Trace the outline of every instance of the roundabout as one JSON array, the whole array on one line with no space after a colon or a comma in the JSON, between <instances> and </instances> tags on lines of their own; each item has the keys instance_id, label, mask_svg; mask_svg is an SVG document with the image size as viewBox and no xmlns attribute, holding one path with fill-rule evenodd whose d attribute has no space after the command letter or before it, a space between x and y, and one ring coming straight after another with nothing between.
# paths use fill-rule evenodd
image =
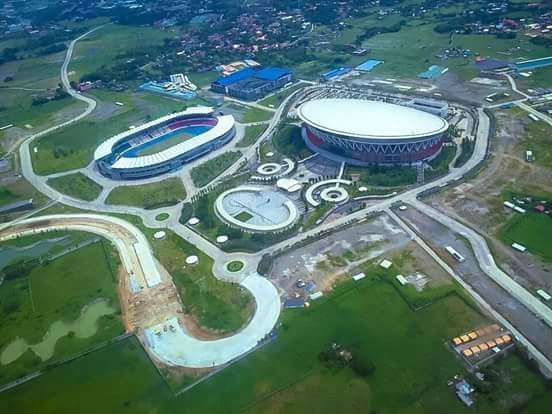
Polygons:
<instances>
[{"instance_id":1,"label":"roundabout","mask_svg":"<svg viewBox=\"0 0 552 414\"><path fill-rule=\"evenodd\" d=\"M226 269L230 272L237 272L241 271L244 267L245 265L243 261L239 260L235 260L228 262L226 265Z\"/></svg>"}]
</instances>

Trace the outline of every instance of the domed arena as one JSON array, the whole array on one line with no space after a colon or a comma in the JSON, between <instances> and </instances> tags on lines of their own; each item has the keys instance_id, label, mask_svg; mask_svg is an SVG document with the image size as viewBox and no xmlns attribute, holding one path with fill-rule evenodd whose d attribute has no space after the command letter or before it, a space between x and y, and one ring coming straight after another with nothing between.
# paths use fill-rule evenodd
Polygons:
<instances>
[{"instance_id":1,"label":"domed arena","mask_svg":"<svg viewBox=\"0 0 552 414\"><path fill-rule=\"evenodd\" d=\"M394 165L404 165L432 160L440 153L444 137L449 125L446 120L438 116L409 107L382 102L354 99L319 99L306 102L299 107L297 113L303 124L302 134L306 144L312 151L319 153L325 157L340 162L346 162L352 165L365 166L373 164Z\"/></svg>"}]
</instances>

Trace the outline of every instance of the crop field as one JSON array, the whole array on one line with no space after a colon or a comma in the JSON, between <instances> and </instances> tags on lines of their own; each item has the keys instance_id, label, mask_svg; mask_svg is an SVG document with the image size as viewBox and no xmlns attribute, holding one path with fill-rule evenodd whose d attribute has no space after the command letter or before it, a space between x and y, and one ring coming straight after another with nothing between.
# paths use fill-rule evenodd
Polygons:
<instances>
[{"instance_id":1,"label":"crop field","mask_svg":"<svg viewBox=\"0 0 552 414\"><path fill-rule=\"evenodd\" d=\"M150 209L176 204L187 196L184 186L179 178L169 178L162 181L147 184L137 185L120 186L113 189L109 194L106 200L106 204L124 205L133 206Z\"/></svg>"},{"instance_id":2,"label":"crop field","mask_svg":"<svg viewBox=\"0 0 552 414\"><path fill-rule=\"evenodd\" d=\"M36 140L31 149L31 155L35 172L39 174L50 174L85 167L92 159L94 150L101 142L133 125L138 125L173 111L182 109L183 103L151 94L141 93L118 93L99 91L95 91L93 95L108 102L119 101L124 103L123 107L115 107L106 114L100 114L100 108L91 115L89 119L70 126Z\"/></svg>"},{"instance_id":3,"label":"crop field","mask_svg":"<svg viewBox=\"0 0 552 414\"><path fill-rule=\"evenodd\" d=\"M176 397L171 395L156 371L147 362L146 355L132 339L90 355L51 371L43 376L0 396L0 408L11 405L19 412L29 412L39 403L45 413L71 410L79 404L79 412L152 412L167 413L184 406L187 413L302 413L306 412L327 413L390 412L394 413L465 412L465 408L445 382L454 375L463 372L462 365L444 343L451 337L486 320L458 296L448 296L417 312L412 310L380 271L374 271L364 281L343 283L331 295L314 303L310 309L285 310L276 340L192 389ZM516 355L511 355L486 370L492 379L493 393L478 396L476 409L481 413L505 412L523 402L520 412L534 413L551 402L551 397L543 380L527 368ZM320 355L336 342L371 369L363 371L346 366L332 365L324 362ZM88 372L85 381L81 372Z\"/></svg>"},{"instance_id":4,"label":"crop field","mask_svg":"<svg viewBox=\"0 0 552 414\"><path fill-rule=\"evenodd\" d=\"M100 194L103 188L97 183L78 171L77 173L65 175L46 180L48 185L66 195L87 201L95 200Z\"/></svg>"},{"instance_id":5,"label":"crop field","mask_svg":"<svg viewBox=\"0 0 552 414\"><path fill-rule=\"evenodd\" d=\"M118 257L108 242L98 241L45 263L23 264L19 258L1 270L6 279L0 286L0 353L4 359L6 346L17 338L23 338L29 345L40 343L37 352L47 355L51 352L51 356L43 360L29 350L6 365L1 365L0 383L4 383L42 367L44 363L50 363L84 350L96 343L113 337L124 331L120 320L119 301L116 293ZM90 331L83 337L69 333L52 342L47 339L46 332L59 330L59 323L70 324L79 319L85 307L101 299L105 301L115 311L111 315L103 316L96 320L82 323L93 323ZM68 234L75 237L73 243L84 240L83 233L57 233L48 234L48 237L61 237ZM3 245L19 246L28 238L21 238ZM29 237L30 241L35 243L46 238L42 236ZM58 248L47 254L60 253ZM15 277L5 276L13 273ZM87 238L94 237L88 234Z\"/></svg>"}]
</instances>

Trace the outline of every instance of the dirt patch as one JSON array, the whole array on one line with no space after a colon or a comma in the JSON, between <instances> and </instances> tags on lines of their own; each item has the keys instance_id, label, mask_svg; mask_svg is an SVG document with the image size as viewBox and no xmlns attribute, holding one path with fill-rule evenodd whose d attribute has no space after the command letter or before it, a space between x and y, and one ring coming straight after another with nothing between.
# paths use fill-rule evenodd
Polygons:
<instances>
[{"instance_id":1,"label":"dirt patch","mask_svg":"<svg viewBox=\"0 0 552 414\"><path fill-rule=\"evenodd\" d=\"M533 163L526 163L520 143L526 133L525 126L529 122L508 111L494 111L497 122L497 133L491 144L491 155L484 170L474 179L448 191L436 194L428 198L429 203L438 209L484 234L488 239L501 267L517 281L529 289L545 287L552 288L552 281L549 276L552 271L552 264L543 262L539 257L527 254L521 254L504 245L497 237L501 227L513 213L502 207L502 195L505 190L523 193L534 193L552 192L552 171Z\"/></svg>"}]
</instances>

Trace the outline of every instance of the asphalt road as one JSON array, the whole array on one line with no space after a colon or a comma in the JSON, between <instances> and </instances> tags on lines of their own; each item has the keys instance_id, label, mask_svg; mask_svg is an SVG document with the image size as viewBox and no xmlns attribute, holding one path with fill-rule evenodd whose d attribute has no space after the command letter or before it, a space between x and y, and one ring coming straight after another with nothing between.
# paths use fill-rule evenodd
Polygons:
<instances>
[{"instance_id":1,"label":"asphalt road","mask_svg":"<svg viewBox=\"0 0 552 414\"><path fill-rule=\"evenodd\" d=\"M187 240L195 244L213 258L215 262L214 270L219 276L224 273L224 263L235 257L240 257L247 261L247 272L253 271L252 264L256 263L264 253L270 253L313 235L323 230L331 230L343 224L361 219L371 212L385 210L397 202L407 202L424 211L429 211L432 217L452 230L463 234L469 241L484 272L522 303L549 323L550 319L549 309L543 309L534 302L530 293L512 281L510 277L499 269L492 257L484 239L475 232L437 210L432 209L416 198L426 190L446 185L459 179L485 159L489 136L489 118L480 107L477 114L479 119L475 149L471 158L462 166L453 170L446 176L407 191L347 216L328 223L324 223L315 229L302 233L253 255L224 253L217 247L186 227L178 224L178 206L168 210L171 215L168 227ZM46 183L47 177L39 177L34 174L31 163L29 147L34 139L82 119L93 111L96 103L93 99L83 96L70 88L67 73L67 68L76 42L88 34L88 32L71 42L61 70L62 82L72 96L87 103L87 110L71 120L29 137L21 144L20 153L22 172L25 178L40 191L49 197L62 203L79 208L107 212L135 214L143 218L146 224L155 227L163 227L153 219L161 210L149 211L137 208L109 206L102 203L88 203L63 195L52 189ZM308 90L317 89L315 85L291 94L277 109L266 130L257 142L246 150L241 158L223 174L216 179L211 185L236 172L244 160L249 160L254 157L261 142L272 135L285 111L286 103ZM242 271L239 275L226 276L245 280L248 275Z\"/></svg>"}]
</instances>

